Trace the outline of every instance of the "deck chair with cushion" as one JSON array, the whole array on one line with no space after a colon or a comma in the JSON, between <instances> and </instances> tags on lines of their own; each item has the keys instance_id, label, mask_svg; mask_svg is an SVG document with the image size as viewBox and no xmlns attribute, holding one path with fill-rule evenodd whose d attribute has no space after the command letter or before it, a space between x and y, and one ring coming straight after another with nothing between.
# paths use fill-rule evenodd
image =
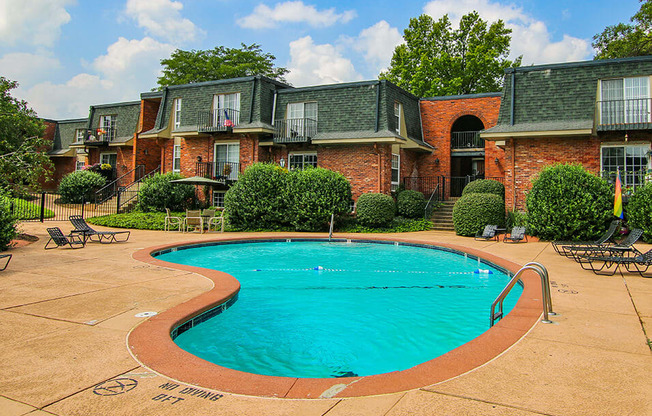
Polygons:
<instances>
[{"instance_id":1,"label":"deck chair with cushion","mask_svg":"<svg viewBox=\"0 0 652 416\"><path fill-rule=\"evenodd\" d=\"M71 233L69 236L64 235L60 228L56 227L51 228L47 228L47 231L50 237L50 238L44 247L44 249L53 249L59 247L68 246L74 249L79 248L83 248L86 242L83 237L79 234L75 234ZM51 242L54 245L50 246Z\"/></svg>"},{"instance_id":2,"label":"deck chair with cushion","mask_svg":"<svg viewBox=\"0 0 652 416\"><path fill-rule=\"evenodd\" d=\"M508 243L508 242L513 243L517 243L524 240L527 242L526 228L522 226L516 226L512 228L511 232L503 237L503 242Z\"/></svg>"},{"instance_id":3,"label":"deck chair with cushion","mask_svg":"<svg viewBox=\"0 0 652 416\"><path fill-rule=\"evenodd\" d=\"M605 233L597 240L589 242L571 241L565 241L557 240L552 242L552 246L557 253L566 257L572 257L572 250L565 250L564 247L576 247L576 248L584 246L607 246L615 243L613 238L620 226L620 220L613 220Z\"/></svg>"},{"instance_id":4,"label":"deck chair with cushion","mask_svg":"<svg viewBox=\"0 0 652 416\"><path fill-rule=\"evenodd\" d=\"M0 259L5 259L6 257L6 262L2 268L0 268L0 271L4 271L7 268L10 261L12 257L12 254L0 254Z\"/></svg>"},{"instance_id":5,"label":"deck chair with cushion","mask_svg":"<svg viewBox=\"0 0 652 416\"><path fill-rule=\"evenodd\" d=\"M84 241L96 241L101 243L124 242L128 241L130 235L130 231L97 231L89 226L81 215L73 215L68 217L74 228L71 232L71 234L81 234Z\"/></svg>"},{"instance_id":6,"label":"deck chair with cushion","mask_svg":"<svg viewBox=\"0 0 652 416\"><path fill-rule=\"evenodd\" d=\"M633 257L631 256L623 256L619 255L613 256L588 256L583 260L589 264L590 268L595 274L606 275L614 275L619 270L620 266L624 266L627 271L632 273L636 272L642 277L652 277L644 275L652 264L652 249L644 253ZM611 270L610 270L612 266L616 266Z\"/></svg>"},{"instance_id":7,"label":"deck chair with cushion","mask_svg":"<svg viewBox=\"0 0 652 416\"><path fill-rule=\"evenodd\" d=\"M212 226L213 227L214 227L216 232L219 225L221 227L219 232L224 232L225 220L224 214L224 210L221 211L220 211L219 215L214 215L208 218L207 223L207 230L210 231Z\"/></svg>"},{"instance_id":8,"label":"deck chair with cushion","mask_svg":"<svg viewBox=\"0 0 652 416\"><path fill-rule=\"evenodd\" d=\"M171 212L170 212L169 208L166 208L166 216L164 222L164 231L169 231L172 229L179 231L182 231L183 221L182 217L175 216L171 216Z\"/></svg>"},{"instance_id":9,"label":"deck chair with cushion","mask_svg":"<svg viewBox=\"0 0 652 416\"><path fill-rule=\"evenodd\" d=\"M203 218L200 210L187 210L183 225L183 232L190 230L199 230L202 234L204 230L204 223Z\"/></svg>"},{"instance_id":10,"label":"deck chair with cushion","mask_svg":"<svg viewBox=\"0 0 652 416\"><path fill-rule=\"evenodd\" d=\"M574 259L586 270L593 269L590 265L588 258L609 257L635 257L643 254L632 245L637 242L643 234L643 229L632 229L627 237L621 242L615 245L608 246L584 248L576 249L572 251Z\"/></svg>"},{"instance_id":11,"label":"deck chair with cushion","mask_svg":"<svg viewBox=\"0 0 652 416\"><path fill-rule=\"evenodd\" d=\"M476 240L491 240L493 239L497 241L498 239L497 230L498 226L496 225L486 225L484 229L480 232L477 233L475 237Z\"/></svg>"}]
</instances>

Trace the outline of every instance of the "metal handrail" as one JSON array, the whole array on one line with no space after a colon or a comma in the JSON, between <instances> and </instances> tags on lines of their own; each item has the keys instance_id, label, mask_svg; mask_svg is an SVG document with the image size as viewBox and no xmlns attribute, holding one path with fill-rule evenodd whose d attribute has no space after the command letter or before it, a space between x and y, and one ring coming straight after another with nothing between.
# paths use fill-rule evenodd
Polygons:
<instances>
[{"instance_id":1,"label":"metal handrail","mask_svg":"<svg viewBox=\"0 0 652 416\"><path fill-rule=\"evenodd\" d=\"M527 270L533 270L540 276L542 289L543 303L543 318L542 323L553 323L549 319L549 315L556 315L552 308L549 279L547 270L542 264L535 262L530 262L525 265L516 273L497 297L492 303L490 314L490 328L494 325L496 321L503 317L503 302L504 300L511 290L520 279L520 275ZM496 313L496 305L498 305L499 309Z\"/></svg>"},{"instance_id":2,"label":"metal handrail","mask_svg":"<svg viewBox=\"0 0 652 416\"><path fill-rule=\"evenodd\" d=\"M95 192L95 204L98 205L114 197L119 188L118 183L125 177L136 171L140 172L144 169L144 165L140 164L135 167L114 180L109 183ZM137 174L134 175L137 176Z\"/></svg>"},{"instance_id":3,"label":"metal handrail","mask_svg":"<svg viewBox=\"0 0 652 416\"><path fill-rule=\"evenodd\" d=\"M138 197L138 194L140 190L140 186L143 180L144 179L152 176L160 172L161 167L160 164L157 168L142 176L141 177L125 187L117 190L118 199L116 203L116 213L119 213L122 206L127 205L129 202ZM120 195L128 193L127 192L131 193L131 197L124 198ZM131 186L136 186L136 191L130 190Z\"/></svg>"},{"instance_id":4,"label":"metal handrail","mask_svg":"<svg viewBox=\"0 0 652 416\"><path fill-rule=\"evenodd\" d=\"M334 224L334 213L332 213L330 222L329 231L329 242L331 241L333 232Z\"/></svg>"},{"instance_id":5,"label":"metal handrail","mask_svg":"<svg viewBox=\"0 0 652 416\"><path fill-rule=\"evenodd\" d=\"M437 194L438 196L439 184L437 184L430 197L424 209L424 219L428 219L428 211L430 207L433 197Z\"/></svg>"}]
</instances>

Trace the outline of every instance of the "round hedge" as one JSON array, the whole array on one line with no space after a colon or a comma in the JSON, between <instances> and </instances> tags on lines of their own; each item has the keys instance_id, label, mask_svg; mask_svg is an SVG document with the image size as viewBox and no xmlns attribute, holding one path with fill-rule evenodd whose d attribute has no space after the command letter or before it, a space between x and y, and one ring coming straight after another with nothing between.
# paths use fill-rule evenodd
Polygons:
<instances>
[{"instance_id":1,"label":"round hedge","mask_svg":"<svg viewBox=\"0 0 652 416\"><path fill-rule=\"evenodd\" d=\"M472 193L486 193L498 195L504 198L505 194L505 188L503 184L497 181L488 179L479 179L471 182L466 185L462 192L462 196Z\"/></svg>"},{"instance_id":2,"label":"round hedge","mask_svg":"<svg viewBox=\"0 0 652 416\"><path fill-rule=\"evenodd\" d=\"M61 196L61 203L79 203L95 201L95 192L101 188L106 184L106 180L104 176L98 173L87 170L78 170L70 173L62 178L58 191Z\"/></svg>"},{"instance_id":3,"label":"round hedge","mask_svg":"<svg viewBox=\"0 0 652 416\"><path fill-rule=\"evenodd\" d=\"M175 183L171 183L171 181L183 178L180 174L172 172L164 174L156 174L143 180L138 196L138 206L141 211L146 212L164 212L166 208L178 212L190 208L194 204L196 197L194 185Z\"/></svg>"},{"instance_id":4,"label":"round hedge","mask_svg":"<svg viewBox=\"0 0 652 416\"><path fill-rule=\"evenodd\" d=\"M505 220L505 206L503 197L495 194L487 193L468 193L461 197L455 204L453 208L453 221L456 234L463 236L475 236L477 232L483 229L486 225L493 224L500 226L504 226Z\"/></svg>"},{"instance_id":5,"label":"round hedge","mask_svg":"<svg viewBox=\"0 0 652 416\"><path fill-rule=\"evenodd\" d=\"M644 230L643 239L650 244L652 241L652 182L647 182L643 187L637 188L635 192L630 198L626 208L628 224L630 228L640 228Z\"/></svg>"},{"instance_id":6,"label":"round hedge","mask_svg":"<svg viewBox=\"0 0 652 416\"><path fill-rule=\"evenodd\" d=\"M420 192L412 190L405 190L398 193L396 202L398 214L401 216L414 219L423 217L426 204L425 196Z\"/></svg>"},{"instance_id":7,"label":"round hedge","mask_svg":"<svg viewBox=\"0 0 652 416\"><path fill-rule=\"evenodd\" d=\"M358 198L356 206L356 217L361 224L373 227L386 227L391 223L394 217L396 210L394 199L389 195L377 193L366 193L368 194L363 194Z\"/></svg>"},{"instance_id":8,"label":"round hedge","mask_svg":"<svg viewBox=\"0 0 652 416\"><path fill-rule=\"evenodd\" d=\"M588 172L580 164L559 164L545 167L533 181L533 185L526 199L529 232L546 240L593 240L605 231L609 222L613 217L613 207L614 189L607 181Z\"/></svg>"}]
</instances>

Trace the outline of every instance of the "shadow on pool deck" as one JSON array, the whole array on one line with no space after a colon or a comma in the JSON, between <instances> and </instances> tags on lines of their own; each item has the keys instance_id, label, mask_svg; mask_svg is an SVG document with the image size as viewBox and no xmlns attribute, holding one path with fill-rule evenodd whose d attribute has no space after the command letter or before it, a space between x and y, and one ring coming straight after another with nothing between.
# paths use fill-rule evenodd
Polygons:
<instances>
[{"instance_id":1,"label":"shadow on pool deck","mask_svg":"<svg viewBox=\"0 0 652 416\"><path fill-rule=\"evenodd\" d=\"M491 242L478 242L446 232L424 232L394 235L390 238L468 246L519 264L535 260L547 266L553 285L554 325L537 323L527 335L501 355L469 373L436 384L403 392L366 397L307 400L264 398L232 394L177 382L141 366L130 354L125 341L130 330L146 319L134 316L145 311L162 312L211 290L212 282L195 273L144 263L132 258L133 253L149 246L221 238L222 234L196 235L135 230L128 243L107 245L91 244L81 250L43 250L49 225L69 229L67 223L22 223L22 231L41 237L39 242L10 250L14 257L7 271L0 272L0 326L4 335L0 340L0 415L48 414L63 415L200 415L211 414L256 415L418 415L422 414L569 415L649 415L652 410L652 357L644 331L652 324L652 280L632 275L603 277L582 270L575 262L557 256L547 242L534 242L516 245Z\"/></svg>"}]
</instances>

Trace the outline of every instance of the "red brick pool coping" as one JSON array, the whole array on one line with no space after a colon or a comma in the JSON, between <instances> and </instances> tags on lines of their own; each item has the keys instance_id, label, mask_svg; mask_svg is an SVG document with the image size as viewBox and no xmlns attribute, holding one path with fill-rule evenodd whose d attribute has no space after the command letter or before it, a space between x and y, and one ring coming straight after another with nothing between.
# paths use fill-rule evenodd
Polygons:
<instances>
[{"instance_id":1,"label":"red brick pool coping","mask_svg":"<svg viewBox=\"0 0 652 416\"><path fill-rule=\"evenodd\" d=\"M538 320L542 312L540 276L530 270L522 274L523 293L510 313L491 328L478 337L443 355L409 369L371 376L321 379L264 376L230 369L208 362L179 348L173 341L170 334L174 328L233 297L240 289L240 283L229 274L214 270L171 263L157 259L150 254L155 252L175 247L221 241L285 239L323 238L323 234L318 236L276 235L272 236L232 237L163 245L142 249L133 254L134 259L153 265L198 273L213 281L213 289L151 318L134 328L128 335L128 346L134 358L146 367L162 375L178 381L224 392L256 396L287 398L356 397L400 392L431 385L463 374L488 362L506 350L524 336ZM521 265L479 250L452 244L427 242L416 239L381 236L337 235L338 239L395 241L444 247L464 252L481 258L515 273Z\"/></svg>"}]
</instances>

